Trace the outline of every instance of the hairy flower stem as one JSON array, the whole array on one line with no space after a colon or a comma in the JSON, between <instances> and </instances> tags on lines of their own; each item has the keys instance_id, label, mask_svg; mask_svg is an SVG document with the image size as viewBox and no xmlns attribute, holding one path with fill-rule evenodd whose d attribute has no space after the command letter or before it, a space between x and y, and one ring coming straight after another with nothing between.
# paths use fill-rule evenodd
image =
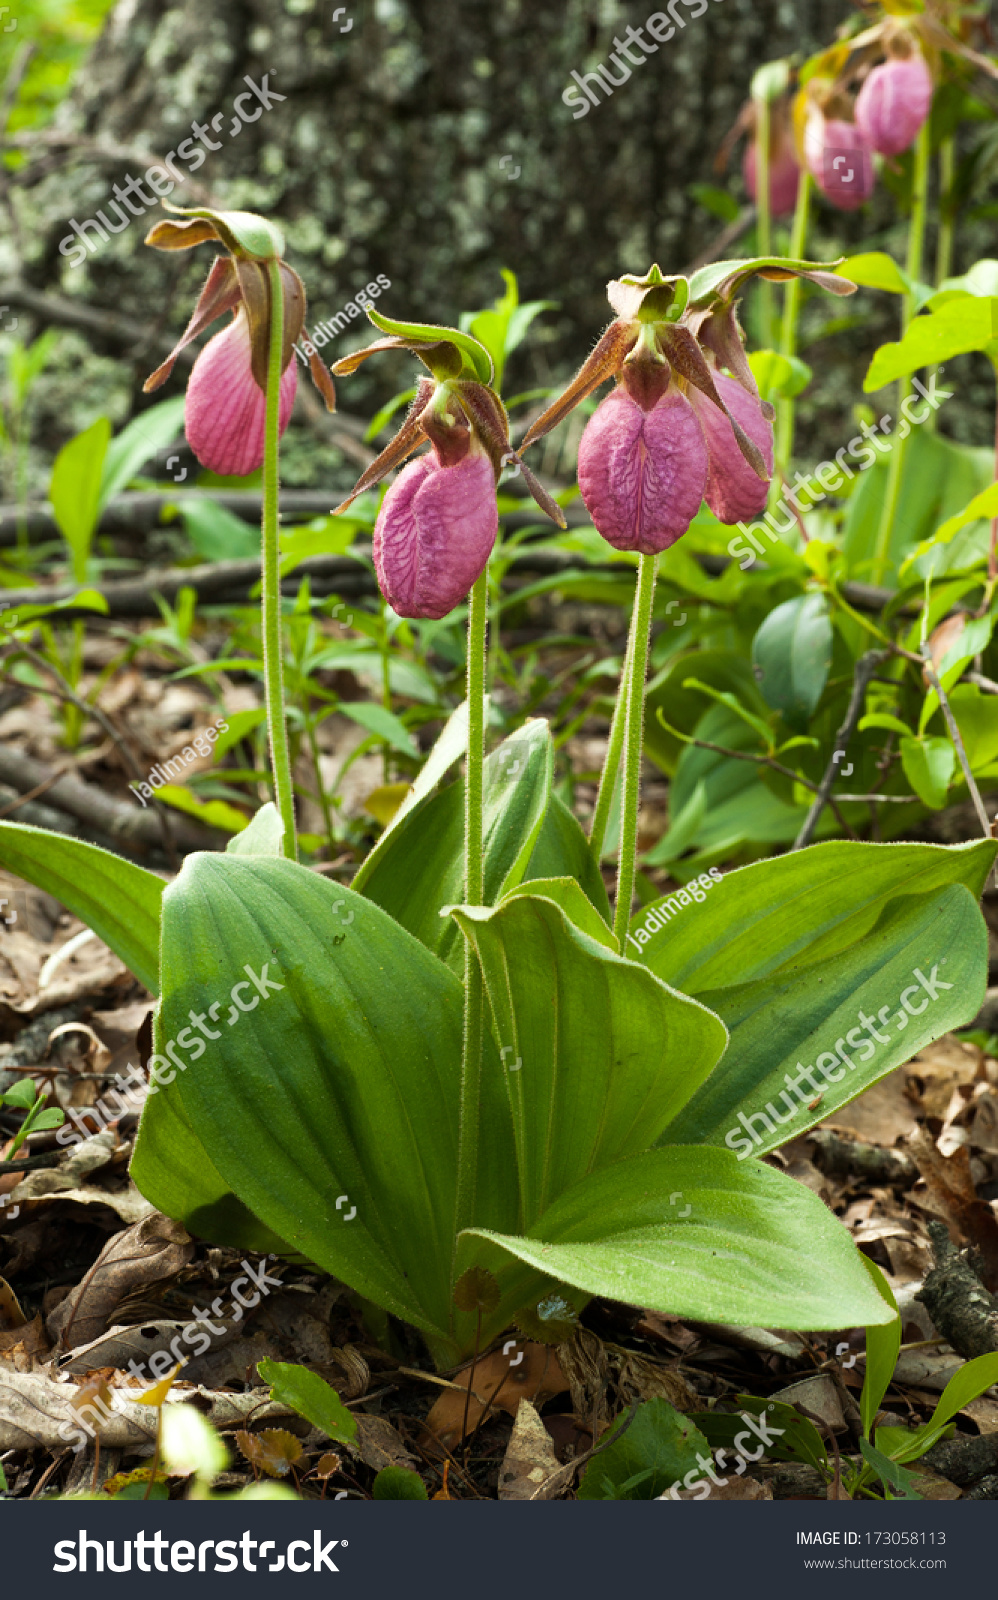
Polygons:
<instances>
[{"instance_id":1,"label":"hairy flower stem","mask_svg":"<svg viewBox=\"0 0 998 1600\"><path fill-rule=\"evenodd\" d=\"M293 791L285 711L279 569L279 392L281 383L284 310L283 287L276 258L268 266L271 307L271 319L267 379L263 475L262 532L262 635L266 706L275 797L284 828L282 846L285 857L297 860Z\"/></svg>"},{"instance_id":2,"label":"hairy flower stem","mask_svg":"<svg viewBox=\"0 0 998 1600\"><path fill-rule=\"evenodd\" d=\"M633 636L629 634L625 651L606 753L589 835L591 851L598 870L601 862L618 779L625 732L628 676Z\"/></svg>"},{"instance_id":3,"label":"hairy flower stem","mask_svg":"<svg viewBox=\"0 0 998 1600\"><path fill-rule=\"evenodd\" d=\"M773 480L774 493L779 494L778 479L788 473L793 450L794 436L794 399L784 399L777 402L778 416L775 455L776 470ZM789 251L790 259L799 260L804 258L809 221L812 180L810 174L802 167L799 179L796 205L792 224ZM795 356L797 345L797 326L801 297L801 279L794 277L786 284L780 344L780 353L788 357Z\"/></svg>"},{"instance_id":4,"label":"hairy flower stem","mask_svg":"<svg viewBox=\"0 0 998 1600\"><path fill-rule=\"evenodd\" d=\"M756 99L756 199L757 221L757 254L767 258L772 252L770 168L771 162L771 126L770 103L766 94ZM771 282L759 279L759 301L761 340L764 348L771 348L773 299Z\"/></svg>"},{"instance_id":5,"label":"hairy flower stem","mask_svg":"<svg viewBox=\"0 0 998 1600\"><path fill-rule=\"evenodd\" d=\"M467 651L468 740L465 788L465 904L484 905L483 816L483 790L485 706L484 699L488 595L486 570L478 578L470 594ZM483 1017L483 983L477 957L470 941L466 943L465 966L464 1021L458 1141L458 1167L455 1228L455 1251L457 1233L473 1221L478 1146Z\"/></svg>"},{"instance_id":6,"label":"hairy flower stem","mask_svg":"<svg viewBox=\"0 0 998 1600\"><path fill-rule=\"evenodd\" d=\"M930 124L928 118L920 130L915 150L911 212L906 269L909 280L914 283L921 279L927 215L927 200L930 142L929 134ZM905 451L905 441L896 440L890 457L887 486L873 558L870 582L875 585L880 584L887 566L890 542L897 510ZM905 376L898 384L898 417L903 416L903 406L912 392L911 376ZM901 334L903 339L912 317L912 296L907 294L902 297Z\"/></svg>"},{"instance_id":7,"label":"hairy flower stem","mask_svg":"<svg viewBox=\"0 0 998 1600\"><path fill-rule=\"evenodd\" d=\"M622 688L626 696L626 720L624 738L624 757L617 895L613 930L622 952L628 929L636 868L638 812L646 678L653 602L657 571L657 555L640 556L626 672Z\"/></svg>"}]
</instances>

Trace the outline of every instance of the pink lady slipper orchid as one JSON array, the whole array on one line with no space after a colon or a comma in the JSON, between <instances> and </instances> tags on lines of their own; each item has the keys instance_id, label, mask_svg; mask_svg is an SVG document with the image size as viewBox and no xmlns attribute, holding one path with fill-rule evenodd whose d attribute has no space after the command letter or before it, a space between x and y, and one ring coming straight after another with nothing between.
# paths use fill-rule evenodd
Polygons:
<instances>
[{"instance_id":1,"label":"pink lady slipper orchid","mask_svg":"<svg viewBox=\"0 0 998 1600\"><path fill-rule=\"evenodd\" d=\"M279 427L282 435L290 418L298 382L293 348L304 326L306 300L304 287L297 273L283 261L284 238L275 226L249 213L223 213L200 209L184 213L184 220L157 222L144 242L162 250L185 249L209 240L223 244L229 254L216 258L184 334L165 361L144 384L144 393L157 389L168 379L178 355L219 316L231 311L233 319L204 346L195 361L188 384L185 408L185 434L201 464L220 475L242 476L257 469L263 460L272 296L267 264L277 258L283 291L282 374L279 395ZM330 411L336 406L332 378L316 353L310 359L310 372Z\"/></svg>"},{"instance_id":2,"label":"pink lady slipper orchid","mask_svg":"<svg viewBox=\"0 0 998 1600\"><path fill-rule=\"evenodd\" d=\"M608 297L618 315L564 394L528 429L523 449L542 437L603 382L613 376L618 384L591 417L579 446L578 475L580 490L597 529L616 549L651 554L666 550L686 532L704 500L721 521L729 523L755 516L764 508L773 467L772 406L762 401L746 357L736 313L736 295L753 274L779 280L801 275L840 295L852 292L855 286L812 263L763 258L755 261L715 263L687 279L664 277L656 265L641 280L631 275L609 284Z\"/></svg>"},{"instance_id":3,"label":"pink lady slipper orchid","mask_svg":"<svg viewBox=\"0 0 998 1600\"><path fill-rule=\"evenodd\" d=\"M819 106L812 104L808 109L804 133L804 154L806 166L827 199L840 210L854 210L866 202L874 192L875 180L871 148L863 132L857 124L838 117L827 118Z\"/></svg>"},{"instance_id":4,"label":"pink lady slipper orchid","mask_svg":"<svg viewBox=\"0 0 998 1600\"><path fill-rule=\"evenodd\" d=\"M855 103L856 125L871 148L887 156L895 156L910 148L930 113L934 88L932 74L924 56L916 47L907 58L892 57L872 69L862 85Z\"/></svg>"},{"instance_id":5,"label":"pink lady slipper orchid","mask_svg":"<svg viewBox=\"0 0 998 1600\"><path fill-rule=\"evenodd\" d=\"M362 476L337 512L343 511L360 492L377 484L427 439L431 449L404 467L385 496L373 532L373 558L381 591L399 616L439 620L460 603L486 568L498 531L496 488L504 464L515 461L536 501L559 526L565 527L564 516L510 446L507 413L491 384L494 366L485 347L469 335L442 326L396 323L367 307L368 317L389 336L337 362L336 374L352 373L370 355L386 349L405 349L418 356L434 376L419 379L416 396L400 431Z\"/></svg>"}]
</instances>

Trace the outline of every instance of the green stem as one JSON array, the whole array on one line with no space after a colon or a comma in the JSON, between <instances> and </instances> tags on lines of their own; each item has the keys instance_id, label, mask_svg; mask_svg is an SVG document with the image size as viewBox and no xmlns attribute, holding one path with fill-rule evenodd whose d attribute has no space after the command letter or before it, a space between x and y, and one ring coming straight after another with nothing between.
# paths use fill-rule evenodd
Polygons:
<instances>
[{"instance_id":1,"label":"green stem","mask_svg":"<svg viewBox=\"0 0 998 1600\"><path fill-rule=\"evenodd\" d=\"M791 232L790 260L804 260L809 221L812 180L808 172L802 168L799 179L797 199ZM797 324L801 300L802 287L800 278L793 278L787 283L781 333L780 352L787 357L794 357L797 347ZM776 458L778 473L785 475L788 470L793 451L794 433L794 400L788 399L778 401L778 416Z\"/></svg>"},{"instance_id":2,"label":"green stem","mask_svg":"<svg viewBox=\"0 0 998 1600\"><path fill-rule=\"evenodd\" d=\"M598 869L600 866L618 778L625 731L628 675L633 637L629 635L625 651L606 753L590 830L590 847Z\"/></svg>"},{"instance_id":3,"label":"green stem","mask_svg":"<svg viewBox=\"0 0 998 1600\"><path fill-rule=\"evenodd\" d=\"M763 94L755 101L756 117L756 198L758 255L765 258L772 254L770 171L771 133L770 102ZM762 346L771 349L772 329L772 284L760 278L760 314Z\"/></svg>"},{"instance_id":4,"label":"green stem","mask_svg":"<svg viewBox=\"0 0 998 1600\"><path fill-rule=\"evenodd\" d=\"M263 478L262 534L262 637L267 719L276 801L284 827L282 846L285 857L296 861L297 850L292 781L285 712L279 570L279 395L282 369L284 305L282 280L276 258L268 264L271 308L271 320L267 378Z\"/></svg>"},{"instance_id":5,"label":"green stem","mask_svg":"<svg viewBox=\"0 0 998 1600\"><path fill-rule=\"evenodd\" d=\"M929 131L930 123L927 119L920 131L916 145L913 175L912 205L906 266L907 275L913 283L919 281L922 273L927 211L927 194L930 144ZM895 439L888 468L888 481L873 558L870 582L875 585L881 582L888 563L888 555L898 503L905 452L905 440ZM898 384L897 418L903 417L905 403L913 391L911 376L905 376ZM903 339L912 317L911 295L902 296L901 333Z\"/></svg>"},{"instance_id":6,"label":"green stem","mask_svg":"<svg viewBox=\"0 0 998 1600\"><path fill-rule=\"evenodd\" d=\"M652 610L657 571L657 555L642 555L640 559L631 629L626 681L623 687L627 703L624 743L624 757L617 895L613 930L622 953L629 923L636 868L638 811L646 678Z\"/></svg>"},{"instance_id":7,"label":"green stem","mask_svg":"<svg viewBox=\"0 0 998 1600\"><path fill-rule=\"evenodd\" d=\"M487 573L483 572L471 590L468 620L467 667L468 739L465 788L465 904L479 906L484 904L483 813L484 724L485 718L484 695L488 598ZM464 1020L458 1142L458 1166L455 1227L455 1251L457 1234L472 1222L475 1204L478 1149L483 1013L483 984L477 957L469 940L466 945Z\"/></svg>"}]
</instances>

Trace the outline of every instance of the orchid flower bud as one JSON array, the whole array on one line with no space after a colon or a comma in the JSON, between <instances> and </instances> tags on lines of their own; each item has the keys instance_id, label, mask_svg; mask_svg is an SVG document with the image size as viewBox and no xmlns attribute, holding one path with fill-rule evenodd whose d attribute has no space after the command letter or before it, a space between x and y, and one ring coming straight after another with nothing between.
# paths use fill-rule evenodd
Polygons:
<instances>
[{"instance_id":1,"label":"orchid flower bud","mask_svg":"<svg viewBox=\"0 0 998 1600\"><path fill-rule=\"evenodd\" d=\"M367 358L388 349L406 350L418 356L435 378L419 378L414 401L399 432L361 476L335 514L346 509L358 494L380 482L428 439L432 450L405 466L385 496L374 530L373 553L379 584L386 599L401 616L439 620L460 603L484 571L498 532L497 484L504 464L516 462L531 495L559 527L566 527L564 514L511 447L506 409L491 384L495 369L487 349L468 333L443 326L395 322L367 306L367 317L388 336L336 362L335 373L352 373Z\"/></svg>"},{"instance_id":2,"label":"orchid flower bud","mask_svg":"<svg viewBox=\"0 0 998 1600\"><path fill-rule=\"evenodd\" d=\"M782 144L772 152L769 169L770 212L773 217L785 216L793 213L796 206L800 174L800 170L791 147L787 144ZM757 201L757 146L753 140L746 144L743 156L743 176L747 190L753 201Z\"/></svg>"},{"instance_id":3,"label":"orchid flower bud","mask_svg":"<svg viewBox=\"0 0 998 1600\"><path fill-rule=\"evenodd\" d=\"M157 389L167 380L180 353L219 316L231 311L233 320L207 343L197 357L189 381L185 409L185 429L190 446L202 465L221 475L243 475L257 469L263 461L271 318L271 267L276 263L282 291L282 374L279 392L279 429L282 434L289 422L297 385L294 345L305 324L305 291L300 277L282 259L284 240L277 227L250 213L215 212L202 207L184 213L168 207L184 220L159 220L147 235L146 243L163 250L186 249L209 240L222 244L229 253L215 258L184 334L164 362L145 382L144 393ZM336 407L332 378L316 353L309 362L312 377L331 411Z\"/></svg>"},{"instance_id":4,"label":"orchid flower bud","mask_svg":"<svg viewBox=\"0 0 998 1600\"><path fill-rule=\"evenodd\" d=\"M873 149L887 156L895 156L910 148L929 114L933 95L933 77L924 56L917 49L906 60L894 57L873 68L860 89L855 106L856 123L867 142Z\"/></svg>"},{"instance_id":5,"label":"orchid flower bud","mask_svg":"<svg viewBox=\"0 0 998 1600\"><path fill-rule=\"evenodd\" d=\"M844 210L856 209L872 196L875 182L871 150L861 130L854 123L835 118L827 119L819 109L811 108L805 125L804 150L806 165L826 197L838 208Z\"/></svg>"}]
</instances>

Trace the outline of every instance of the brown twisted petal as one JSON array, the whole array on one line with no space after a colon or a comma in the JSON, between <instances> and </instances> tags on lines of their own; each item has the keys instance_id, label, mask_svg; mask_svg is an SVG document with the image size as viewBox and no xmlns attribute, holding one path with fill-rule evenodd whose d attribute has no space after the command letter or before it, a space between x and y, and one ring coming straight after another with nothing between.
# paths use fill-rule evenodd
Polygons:
<instances>
[{"instance_id":1,"label":"brown twisted petal","mask_svg":"<svg viewBox=\"0 0 998 1600\"><path fill-rule=\"evenodd\" d=\"M239 283L232 260L227 255L217 257L213 263L190 320L184 333L167 358L145 382L142 392L149 393L160 387L170 375L178 355L212 322L227 311L234 310L239 306L241 299ZM157 224L157 226L173 226L173 224Z\"/></svg>"},{"instance_id":2,"label":"brown twisted petal","mask_svg":"<svg viewBox=\"0 0 998 1600\"><path fill-rule=\"evenodd\" d=\"M638 324L615 320L606 330L589 356L565 391L529 428L520 446L521 452L544 436L569 414L572 409L605 381L617 374L628 351L638 339L640 332Z\"/></svg>"},{"instance_id":3,"label":"brown twisted petal","mask_svg":"<svg viewBox=\"0 0 998 1600\"><path fill-rule=\"evenodd\" d=\"M361 349L353 352L337 361L331 369L336 376L351 375L370 356L385 350L403 349L419 356L429 354L433 356L435 365L439 367L440 359L447 348L453 353L453 370L450 376L457 376L462 367L462 357L456 346L446 340L436 342L412 340L394 335L384 337Z\"/></svg>"},{"instance_id":4,"label":"brown twisted petal","mask_svg":"<svg viewBox=\"0 0 998 1600\"><path fill-rule=\"evenodd\" d=\"M235 267L250 331L253 375L259 387L265 392L269 359L271 296L269 272L266 264L245 258L235 258ZM305 312L305 293L301 278L285 263L280 260L277 264L281 278L284 295L281 368L282 374L294 357L294 346L301 333Z\"/></svg>"},{"instance_id":5,"label":"brown twisted petal","mask_svg":"<svg viewBox=\"0 0 998 1600\"><path fill-rule=\"evenodd\" d=\"M746 391L760 401L766 419L771 421L776 411L769 403L761 401L755 378L747 358L738 326L734 304L716 308L704 318L697 333L698 341L716 356L719 366L728 368Z\"/></svg>"},{"instance_id":6,"label":"brown twisted petal","mask_svg":"<svg viewBox=\"0 0 998 1600\"><path fill-rule=\"evenodd\" d=\"M402 464L427 437L422 425L421 414L432 399L435 392L435 386L430 379L421 378L418 383L417 394L399 431L377 458L360 477L348 497L332 511L332 515L339 514L348 508L359 494L377 484L391 471Z\"/></svg>"},{"instance_id":7,"label":"brown twisted petal","mask_svg":"<svg viewBox=\"0 0 998 1600\"><path fill-rule=\"evenodd\" d=\"M208 218L194 218L181 222L162 220L155 223L146 236L144 243L159 249L170 250L186 249L207 241L223 242L214 224Z\"/></svg>"},{"instance_id":8,"label":"brown twisted petal","mask_svg":"<svg viewBox=\"0 0 998 1600\"><path fill-rule=\"evenodd\" d=\"M541 509L563 530L567 525L563 512L523 461L520 454L510 446L508 415L500 398L489 386L473 381L463 381L458 390L458 399L471 420L491 459L497 483L504 463L513 462L519 467L528 490Z\"/></svg>"},{"instance_id":9,"label":"brown twisted petal","mask_svg":"<svg viewBox=\"0 0 998 1600\"><path fill-rule=\"evenodd\" d=\"M667 355L675 371L698 389L724 413L730 423L741 453L760 479L769 480L762 452L727 409L714 383L710 370L696 341L689 329L678 323L662 327L660 334Z\"/></svg>"}]
</instances>

